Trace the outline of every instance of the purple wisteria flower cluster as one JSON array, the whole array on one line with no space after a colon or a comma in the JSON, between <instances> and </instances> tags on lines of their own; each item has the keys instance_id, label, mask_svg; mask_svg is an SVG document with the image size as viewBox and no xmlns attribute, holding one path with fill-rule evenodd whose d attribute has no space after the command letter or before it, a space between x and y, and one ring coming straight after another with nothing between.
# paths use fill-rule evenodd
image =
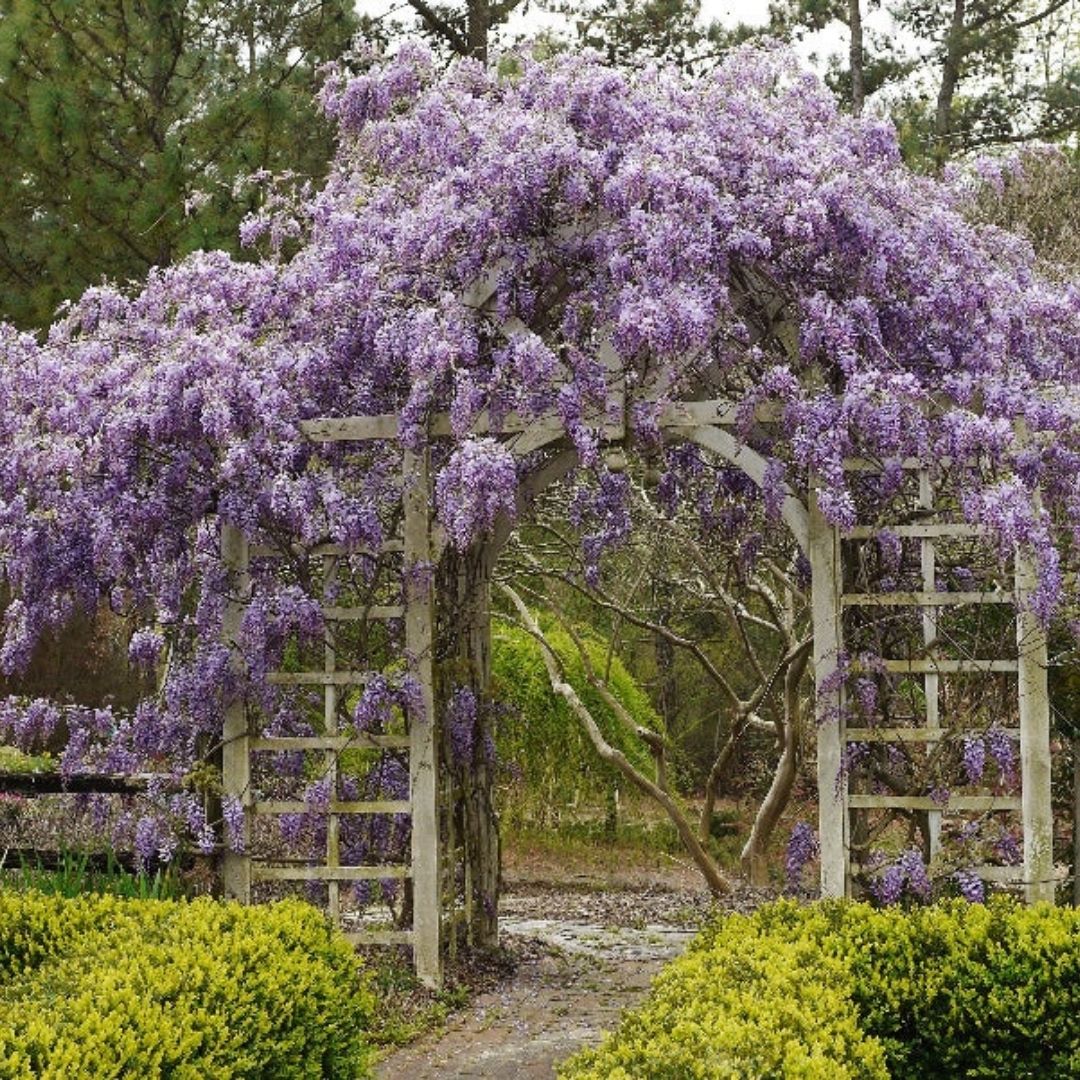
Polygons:
<instances>
[{"instance_id":1,"label":"purple wisteria flower cluster","mask_svg":"<svg viewBox=\"0 0 1080 1080\"><path fill-rule=\"evenodd\" d=\"M817 836L812 827L805 822L797 822L791 831L785 853L785 869L787 891L794 893L800 891L804 884L807 867L819 856L819 844Z\"/></svg>"},{"instance_id":2,"label":"purple wisteria flower cluster","mask_svg":"<svg viewBox=\"0 0 1080 1080\"><path fill-rule=\"evenodd\" d=\"M896 903L906 895L924 902L931 897L932 888L927 868L921 852L913 847L904 851L875 878L871 886L872 892L879 902L887 905Z\"/></svg>"},{"instance_id":3,"label":"purple wisteria flower cluster","mask_svg":"<svg viewBox=\"0 0 1080 1080\"><path fill-rule=\"evenodd\" d=\"M516 516L516 466L511 451L491 438L472 438L464 441L453 453L438 477L435 493L437 509L451 539L459 548L466 548L474 538L491 529L500 513L506 513L511 520Z\"/></svg>"},{"instance_id":4,"label":"purple wisteria flower cluster","mask_svg":"<svg viewBox=\"0 0 1080 1080\"><path fill-rule=\"evenodd\" d=\"M787 486L804 496L812 475L822 512L838 526L853 524L856 505L843 462L854 454L895 464L910 456L981 465L965 477L965 512L1010 548L1025 547L1039 570L1035 612L1047 620L1061 599L1063 537L1080 531L1080 288L1041 279L1025 242L964 220L961 195L943 182L911 174L886 123L844 115L827 89L784 51L739 50L700 80L670 70L616 71L589 54L523 60L513 79L464 61L443 72L421 48L409 47L357 80L331 72L321 100L340 130L340 149L323 188L268 207L245 227L245 240L290 238L290 250L242 262L208 251L154 272L138 291L93 287L40 339L0 324L0 560L11 596L0 635L0 670L22 671L44 632L104 603L142 628L132 639L132 663L162 670L161 692L129 716L106 710L72 710L66 768L92 762L185 775L220 736L223 709L241 698L267 715L301 705L266 679L295 637L322 633L312 585L256 559L253 602L238 642L221 641L229 581L218 558L221 523L237 526L252 543L291 551L328 542L378 548L402 498L401 444L376 441L360 455L313 445L299 427L308 418L393 414L408 445L431 444L438 515L452 544L465 548L518 506L519 469L508 446L509 416L555 423L580 464L573 512L583 529L589 567L628 535L628 478L605 467L604 434L623 424L663 460L662 495L672 509L687 490L701 498L701 457L655 447L658 402L719 395L742 407L744 438L768 459L765 494L731 485L701 502L703 525L732 528L776 514ZM0 712L5 731L30 746L59 728L56 705L9 701ZM753 423L755 406L773 407L781 420L764 435ZM450 434L428 439L429 421L440 410L450 413ZM764 505L765 515L737 517L735 496ZM746 526L745 561L761 549L756 531ZM141 847L169 845L146 827ZM792 333L773 332L778 304ZM488 433L471 432L482 413Z\"/></svg>"}]
</instances>

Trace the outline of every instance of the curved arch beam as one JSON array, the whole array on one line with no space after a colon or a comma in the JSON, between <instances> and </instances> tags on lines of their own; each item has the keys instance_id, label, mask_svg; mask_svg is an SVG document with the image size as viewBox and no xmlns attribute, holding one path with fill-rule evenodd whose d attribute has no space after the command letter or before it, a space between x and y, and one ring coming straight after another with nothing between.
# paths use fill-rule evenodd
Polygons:
<instances>
[{"instance_id":1,"label":"curved arch beam","mask_svg":"<svg viewBox=\"0 0 1080 1080\"><path fill-rule=\"evenodd\" d=\"M520 458L563 441L567 441L567 433L561 422L556 418L542 418L535 421L509 441L509 448L516 458Z\"/></svg>"},{"instance_id":2,"label":"curved arch beam","mask_svg":"<svg viewBox=\"0 0 1080 1080\"><path fill-rule=\"evenodd\" d=\"M721 427L702 425L694 428L679 430L679 437L713 453L742 471L760 487L764 486L767 460ZM578 463L576 449L564 448L519 483L517 499L519 515L525 510L527 502L551 485L566 476ZM804 504L788 486L781 508L781 515L804 555L809 554L809 514ZM495 550L501 550L514 526L508 521L499 521L489 542ZM537 441L528 447L530 451L555 442L566 435L553 429L534 436ZM433 544L433 557L436 562L442 557L447 541L445 533L440 528Z\"/></svg>"},{"instance_id":3,"label":"curved arch beam","mask_svg":"<svg viewBox=\"0 0 1080 1080\"><path fill-rule=\"evenodd\" d=\"M705 425L680 432L681 438L714 453L742 471L760 487L764 486L765 474L768 463L764 457L737 439L726 430L710 425ZM804 555L809 555L809 516L806 506L785 484L786 492L781 509L781 514Z\"/></svg>"}]
</instances>

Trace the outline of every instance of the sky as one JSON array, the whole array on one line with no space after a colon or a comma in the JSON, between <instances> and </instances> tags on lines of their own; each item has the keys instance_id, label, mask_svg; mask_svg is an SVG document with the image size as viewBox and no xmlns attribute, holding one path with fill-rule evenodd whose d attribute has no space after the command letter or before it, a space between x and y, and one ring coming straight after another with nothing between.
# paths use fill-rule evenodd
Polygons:
<instances>
[{"instance_id":1,"label":"sky","mask_svg":"<svg viewBox=\"0 0 1080 1080\"><path fill-rule=\"evenodd\" d=\"M804 36L794 44L794 50L808 67L822 76L826 75L831 57L842 57L841 63L845 66L849 40L847 27L837 21L820 31ZM701 0L701 22L705 24L715 21L732 27L742 23L750 25L764 25L768 20L769 0ZM526 37L546 28L558 29L567 27L566 18L538 9L538 4L552 7L557 0L524 0L507 24L506 41ZM885 3L868 7L864 12L864 26L870 34L875 32L884 39L890 38L911 55L925 54L925 44L900 31L887 12ZM416 19L405 0L355 0L359 13L375 16L392 14L407 24ZM909 78L908 88L922 87L921 76L917 74ZM876 107L873 97L867 106L872 109Z\"/></svg>"},{"instance_id":2,"label":"sky","mask_svg":"<svg viewBox=\"0 0 1080 1080\"><path fill-rule=\"evenodd\" d=\"M701 0L701 20L706 23L716 20L729 27L743 23L762 26L768 20L768 0ZM823 65L828 56L846 49L846 32L844 27L837 23L807 38L797 50L814 66ZM559 16L536 10L535 4L526 4L529 9L525 14L518 13L511 17L508 27L512 34L527 33L553 26L566 25ZM400 12L406 7L404 0L357 0L357 10L364 14L382 15L392 10Z\"/></svg>"},{"instance_id":3,"label":"sky","mask_svg":"<svg viewBox=\"0 0 1080 1080\"><path fill-rule=\"evenodd\" d=\"M705 21L719 20L726 25L733 25L742 22L754 24L762 24L767 21L768 0L702 0L702 16ZM357 10L366 14L383 14L388 8L401 6L401 0L357 0ZM535 15L528 15L524 21L534 21Z\"/></svg>"}]
</instances>

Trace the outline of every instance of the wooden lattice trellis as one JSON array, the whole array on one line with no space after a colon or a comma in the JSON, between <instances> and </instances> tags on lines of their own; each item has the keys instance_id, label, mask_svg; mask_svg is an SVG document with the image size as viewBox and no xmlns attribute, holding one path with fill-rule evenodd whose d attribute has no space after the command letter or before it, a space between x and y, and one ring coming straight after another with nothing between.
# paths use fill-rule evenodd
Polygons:
<instances>
[{"instance_id":1,"label":"wooden lattice trellis","mask_svg":"<svg viewBox=\"0 0 1080 1080\"><path fill-rule=\"evenodd\" d=\"M981 540L982 531L946 512L937 513L931 470L922 462L908 461L904 469L917 476L916 517L924 520L888 526L862 524L844 533L827 523L813 501L810 510L810 556L812 577L815 678L830 689L819 695L819 709L830 718L818 728L818 755L822 896L851 895L855 865L852 859L852 812L901 810L926 813L931 860L939 855L943 819L948 815L1019 814L1023 835L1023 856L1021 865L978 865L970 869L987 881L1022 888L1027 901L1054 901L1055 885L1061 876L1053 862L1047 638L1026 602L1035 585L1034 568L1020 555L1009 572L1014 587L974 591L944 590L938 582L938 546L945 540ZM1015 676L1016 727L999 727L1000 734L1019 740L1021 795L992 792L941 795L852 792L845 757L849 747L869 743L932 747L963 737L962 718L942 716L942 680L954 676ZM847 614L860 609L915 611L921 624L921 656L885 657L878 662L885 673L921 680L922 721L899 727L849 725L843 685L833 686L838 662L849 654ZM918 544L920 588L914 591L870 592L850 591L844 549L846 543L875 540L887 531L894 537ZM985 604L1010 608L1015 629L1015 658L984 657L944 640L939 631L942 610L976 608Z\"/></svg>"},{"instance_id":2,"label":"wooden lattice trellis","mask_svg":"<svg viewBox=\"0 0 1080 1080\"><path fill-rule=\"evenodd\" d=\"M253 883L271 881L310 881L326 883L330 918L341 923L340 889L343 882L410 881L412 924L408 929L351 929L347 935L355 944L411 945L417 975L431 986L441 980L438 786L432 660L433 606L429 477L426 454L403 452L404 493L401 537L385 540L381 553L403 553L403 604L351 607L324 604L325 634L321 670L274 672L268 680L277 685L321 687L324 697L324 730L320 735L299 737L271 736L254 733L245 701L237 699L228 708L224 724L223 793L238 800L244 811L243 850L227 853L224 862L225 895L250 903ZM421 691L421 707L410 711L407 734L339 733L338 698L343 689L364 685L367 672L339 669L332 624L404 618L405 648ZM323 860L270 861L250 855L254 818L264 815L303 814L312 811L305 801L261 800L252 786L252 754L293 751L324 754L323 779L328 785L326 844ZM411 857L407 865L342 865L340 846L340 819L351 814L376 815L408 814L411 818ZM344 750L404 751L409 757L409 794L406 800L347 801L338 797L338 757ZM231 578L223 632L239 661L238 643L243 614L250 595L249 557L276 557L284 553L271 548L251 552L241 532L227 525L222 534L222 558ZM322 561L323 593L334 583L339 559L355 551L328 543L311 552Z\"/></svg>"}]
</instances>

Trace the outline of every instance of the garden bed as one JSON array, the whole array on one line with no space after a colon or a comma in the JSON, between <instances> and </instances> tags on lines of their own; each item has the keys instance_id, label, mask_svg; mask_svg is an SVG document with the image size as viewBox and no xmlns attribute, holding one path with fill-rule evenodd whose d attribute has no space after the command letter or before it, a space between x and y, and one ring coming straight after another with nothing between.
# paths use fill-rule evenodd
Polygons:
<instances>
[{"instance_id":1,"label":"garden bed","mask_svg":"<svg viewBox=\"0 0 1080 1080\"><path fill-rule=\"evenodd\" d=\"M803 906L781 901L754 914L722 917L700 935L687 953L659 974L646 1004L626 1015L615 1032L598 1048L578 1054L562 1067L561 1080L599 1080L784 1077L788 1080L936 1080L940 1077L1063 1080L1080 1075L1080 912L1073 909L1022 908L1003 898L985 906L953 902L908 912L835 902Z\"/></svg>"}]
</instances>

